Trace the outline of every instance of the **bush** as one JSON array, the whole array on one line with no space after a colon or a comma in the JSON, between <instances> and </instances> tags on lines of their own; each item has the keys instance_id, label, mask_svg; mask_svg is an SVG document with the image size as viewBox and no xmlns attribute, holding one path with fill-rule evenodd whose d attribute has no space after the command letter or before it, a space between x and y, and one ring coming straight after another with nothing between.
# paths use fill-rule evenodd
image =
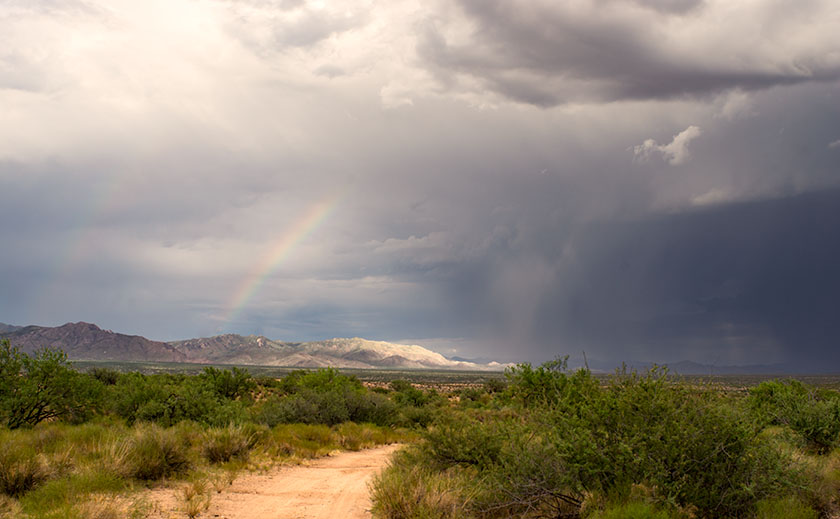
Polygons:
<instances>
[{"instance_id":1,"label":"bush","mask_svg":"<svg viewBox=\"0 0 840 519\"><path fill-rule=\"evenodd\" d=\"M267 399L256 407L251 415L256 422L272 427L282 423L297 423L334 425L348 421L373 423L383 425L394 423L397 412L395 405L385 396L367 391L355 378L342 375L330 368L313 372L293 372L281 381L285 394L281 396L276 395Z\"/></svg>"},{"instance_id":2,"label":"bush","mask_svg":"<svg viewBox=\"0 0 840 519\"><path fill-rule=\"evenodd\" d=\"M133 435L125 440L118 448L114 459L117 471L120 475L146 481L156 480L186 472L191 466L189 455L189 445L180 440L173 429L164 429L155 425L144 425L137 427Z\"/></svg>"},{"instance_id":3,"label":"bush","mask_svg":"<svg viewBox=\"0 0 840 519\"><path fill-rule=\"evenodd\" d=\"M101 367L93 367L88 373L88 375L105 385L116 385L120 378L121 374L117 371L112 369Z\"/></svg>"},{"instance_id":4,"label":"bush","mask_svg":"<svg viewBox=\"0 0 840 519\"><path fill-rule=\"evenodd\" d=\"M576 416L566 408L552 414L559 438L558 450L570 467L583 490L616 493L638 482L657 489L657 498L680 506L695 507L702 517L741 517L749 513L757 500L793 483L794 477L790 469L792 459L756 439L759 427L730 403L717 400L712 393L695 390L683 384L668 381L663 370L653 370L645 376L621 373L614 377L607 388L580 408Z\"/></svg>"},{"instance_id":5,"label":"bush","mask_svg":"<svg viewBox=\"0 0 840 519\"><path fill-rule=\"evenodd\" d=\"M137 421L155 423L162 426L171 426L187 420L210 425L225 426L230 423L242 423L246 417L245 403L221 397L204 376L192 377L181 375L156 375L150 376L137 373L130 373L120 378L117 384L109 388L113 412L131 424Z\"/></svg>"},{"instance_id":6,"label":"bush","mask_svg":"<svg viewBox=\"0 0 840 519\"><path fill-rule=\"evenodd\" d=\"M0 345L0 418L8 428L31 427L43 421L59 418L80 422L88 418L93 410L101 392L101 382L72 370L64 351L45 349L39 351L33 356L28 355L11 346L8 340L1 340Z\"/></svg>"},{"instance_id":7,"label":"bush","mask_svg":"<svg viewBox=\"0 0 840 519\"><path fill-rule=\"evenodd\" d=\"M220 398L233 400L239 398L249 395L256 387L256 383L251 377L247 370L235 367L230 370L222 370L212 367L206 367L200 377L203 383L214 393Z\"/></svg>"},{"instance_id":8,"label":"bush","mask_svg":"<svg viewBox=\"0 0 840 519\"><path fill-rule=\"evenodd\" d=\"M489 419L484 421L464 415L442 418L423 435L427 441L423 444L423 449L429 459L438 466L443 468L453 465L475 466L481 469L486 468L497 462L502 451L506 447L505 436L496 420ZM490 414L483 416L489 418Z\"/></svg>"},{"instance_id":9,"label":"bush","mask_svg":"<svg viewBox=\"0 0 840 519\"><path fill-rule=\"evenodd\" d=\"M666 371L657 368L645 375L620 371L602 388L589 372L565 373L562 361L535 369L525 366L507 372L511 381L506 397L517 406L515 411L452 414L431 427L421 450L426 467L439 471L457 467L473 469L480 473L481 483L473 485L471 509L485 516L519 516L529 514L564 515L579 507L587 494L626 495L634 485L652 489L651 503L693 509L699 517L743 517L752 514L756 501L800 487L803 480L789 454L759 439L759 427L735 404L716 393L668 380Z\"/></svg>"},{"instance_id":10,"label":"bush","mask_svg":"<svg viewBox=\"0 0 840 519\"><path fill-rule=\"evenodd\" d=\"M788 426L801 435L811 448L821 453L827 452L840 444L840 395L832 391L818 391L795 380L781 381L764 381L750 391L748 404L755 419L765 425L781 425Z\"/></svg>"},{"instance_id":11,"label":"bush","mask_svg":"<svg viewBox=\"0 0 840 519\"><path fill-rule=\"evenodd\" d=\"M241 426L230 425L224 428L211 428L206 431L202 444L202 454L206 459L212 463L221 463L236 459L243 461L247 461L250 451L256 443L256 436Z\"/></svg>"}]
</instances>

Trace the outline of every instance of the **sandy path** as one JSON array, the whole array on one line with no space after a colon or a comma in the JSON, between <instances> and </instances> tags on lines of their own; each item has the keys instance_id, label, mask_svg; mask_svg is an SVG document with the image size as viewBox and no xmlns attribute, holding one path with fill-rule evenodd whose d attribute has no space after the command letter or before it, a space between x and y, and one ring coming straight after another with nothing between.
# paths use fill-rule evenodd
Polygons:
<instances>
[{"instance_id":1,"label":"sandy path","mask_svg":"<svg viewBox=\"0 0 840 519\"><path fill-rule=\"evenodd\" d=\"M371 517L370 510L371 504L367 485L371 477L385 467L389 455L401 446L390 445L356 452L344 452L328 457L314 460L304 465L282 467L263 474L244 474L237 478L231 487L218 494L214 492L209 509L201 514L201 518L238 519L366 519ZM185 517L165 505L172 512L170 516L164 513L164 517Z\"/></svg>"}]
</instances>

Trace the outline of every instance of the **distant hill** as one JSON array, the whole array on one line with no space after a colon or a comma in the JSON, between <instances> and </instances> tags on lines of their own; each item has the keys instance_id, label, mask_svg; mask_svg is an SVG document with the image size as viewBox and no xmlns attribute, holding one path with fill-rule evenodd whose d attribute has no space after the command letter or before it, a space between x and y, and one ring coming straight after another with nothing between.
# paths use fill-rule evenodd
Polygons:
<instances>
[{"instance_id":1,"label":"distant hill","mask_svg":"<svg viewBox=\"0 0 840 519\"><path fill-rule=\"evenodd\" d=\"M23 327L18 326L10 325L4 323L0 323L0 335L18 330L22 328Z\"/></svg>"},{"instance_id":2,"label":"distant hill","mask_svg":"<svg viewBox=\"0 0 840 519\"><path fill-rule=\"evenodd\" d=\"M149 340L140 336L119 334L108 330L103 330L94 324L79 322L56 327L25 326L0 334L23 352L30 353L42 348L62 349L72 360L100 360L133 361L146 360L173 362L187 362L187 357L166 343Z\"/></svg>"},{"instance_id":3,"label":"distant hill","mask_svg":"<svg viewBox=\"0 0 840 519\"><path fill-rule=\"evenodd\" d=\"M0 336L9 339L12 344L28 354L45 347L61 349L73 360L146 361L275 366L309 368L325 367L348 368L448 369L475 370L502 370L506 366L495 362L480 363L448 359L439 354L417 345L405 345L357 338L345 339L340 338L310 342L279 342L260 336L245 336L230 334L165 343L149 340L139 336L125 335L102 329L93 324L79 322L51 328L38 326L15 327L7 325L0 331Z\"/></svg>"},{"instance_id":4,"label":"distant hill","mask_svg":"<svg viewBox=\"0 0 840 519\"><path fill-rule=\"evenodd\" d=\"M487 370L501 370L505 366L494 362L483 364L452 360L418 345L406 345L355 338L340 338L302 343L274 341L263 336L242 336L229 334L212 337L179 341L169 343L177 350L185 355L192 362L203 363L250 364L295 367L382 368Z\"/></svg>"}]
</instances>

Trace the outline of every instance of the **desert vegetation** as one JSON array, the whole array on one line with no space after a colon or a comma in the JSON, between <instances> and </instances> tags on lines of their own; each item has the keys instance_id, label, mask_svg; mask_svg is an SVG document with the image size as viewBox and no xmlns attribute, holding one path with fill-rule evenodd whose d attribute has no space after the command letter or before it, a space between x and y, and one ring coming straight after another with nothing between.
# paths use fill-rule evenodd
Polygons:
<instances>
[{"instance_id":1,"label":"desert vegetation","mask_svg":"<svg viewBox=\"0 0 840 519\"><path fill-rule=\"evenodd\" d=\"M507 371L506 387L494 383L461 391L459 402L436 419L423 434L423 440L397 454L372 487L376 515L381 518L398 519L531 517L536 518L641 518L658 519L695 518L811 518L836 516L840 486L840 392L814 388L796 381L767 380L743 392L668 376L661 367L642 374L623 369L606 379L595 378L588 370L568 371L563 359L534 367L525 363Z\"/></svg>"},{"instance_id":2,"label":"desert vegetation","mask_svg":"<svg viewBox=\"0 0 840 519\"><path fill-rule=\"evenodd\" d=\"M396 441L409 441L371 485L375 516L381 519L611 518L805 518L836 517L840 492L840 392L794 380L762 380L746 389L675 377L660 367L641 374L624 368L605 378L584 370L570 371L562 358L536 367L524 363L506 371L504 379L491 376L438 392L422 372L423 386L404 379L406 372L395 372L392 380L366 387L356 378L331 369L289 371L283 377L255 376L243 369L206 367L192 374L125 372L94 365L80 372L59 351L44 350L29 356L0 343L0 502L0 517L45 518L148 517L151 508L140 490L165 484L177 486L183 517L201 517L215 494L231 484L241 472L321 456L337 449L355 450Z\"/></svg>"},{"instance_id":3,"label":"desert vegetation","mask_svg":"<svg viewBox=\"0 0 840 519\"><path fill-rule=\"evenodd\" d=\"M98 518L147 517L151 504L143 500L141 490L163 484L179 485L183 517L199 517L214 494L230 484L242 470L261 470L274 465L318 457L339 449L354 450L415 438L416 432L430 422L434 409L446 404L445 398L408 387L370 391L356 379L331 369L292 372L281 379L254 377L244 370L206 367L197 375L166 374L150 375L97 368L84 372L76 371L61 351L44 350L27 356L4 342L0 343L0 473L0 518Z\"/></svg>"}]
</instances>

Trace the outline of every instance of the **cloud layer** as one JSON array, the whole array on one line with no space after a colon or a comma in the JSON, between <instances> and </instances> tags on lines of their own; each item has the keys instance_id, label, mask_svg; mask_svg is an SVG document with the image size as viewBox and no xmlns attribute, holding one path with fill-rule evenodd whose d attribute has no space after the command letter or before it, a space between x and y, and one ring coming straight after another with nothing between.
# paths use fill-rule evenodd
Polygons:
<instances>
[{"instance_id":1,"label":"cloud layer","mask_svg":"<svg viewBox=\"0 0 840 519\"><path fill-rule=\"evenodd\" d=\"M828 311L840 276L830 261L838 223L840 92L840 13L829 0L787 3L674 0L486 1L430 2L219 0L149 1L0 2L0 244L0 323L48 325L80 320L156 339L177 339L223 332L260 333L285 341L347 336L420 342L460 356L537 361L582 350L606 360L638 359L744 363L778 361L815 366L832 359L838 332ZM231 308L248 280L272 258L276 258L237 312ZM328 202L328 216L308 226L304 216Z\"/></svg>"}]
</instances>

